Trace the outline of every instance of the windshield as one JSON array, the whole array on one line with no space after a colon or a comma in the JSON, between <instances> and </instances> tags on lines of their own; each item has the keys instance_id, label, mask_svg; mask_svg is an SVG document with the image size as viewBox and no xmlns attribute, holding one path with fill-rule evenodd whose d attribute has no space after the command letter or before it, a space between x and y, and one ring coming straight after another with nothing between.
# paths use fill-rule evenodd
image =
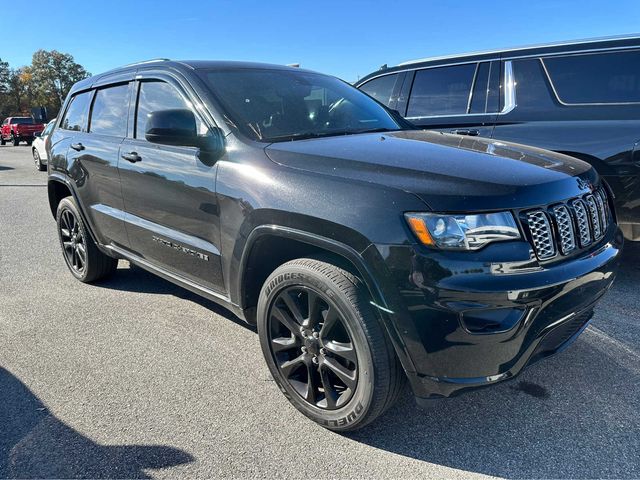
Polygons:
<instances>
[{"instance_id":1,"label":"windshield","mask_svg":"<svg viewBox=\"0 0 640 480\"><path fill-rule=\"evenodd\" d=\"M228 70L202 70L200 74L212 91L224 110L224 114L228 124L254 140L266 142L287 141L308 138L369 132L400 130L400 126L385 108L365 94L336 78L319 74L286 70L232 69Z\"/></svg>"},{"instance_id":2,"label":"windshield","mask_svg":"<svg viewBox=\"0 0 640 480\"><path fill-rule=\"evenodd\" d=\"M33 118L29 117L13 117L11 123L14 124L32 124L34 123Z\"/></svg>"}]
</instances>

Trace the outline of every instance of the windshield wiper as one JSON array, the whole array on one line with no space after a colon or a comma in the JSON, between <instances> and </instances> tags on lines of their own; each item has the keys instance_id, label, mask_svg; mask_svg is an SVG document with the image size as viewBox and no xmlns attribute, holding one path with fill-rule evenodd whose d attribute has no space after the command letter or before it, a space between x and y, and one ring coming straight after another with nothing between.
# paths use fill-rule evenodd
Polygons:
<instances>
[{"instance_id":1,"label":"windshield wiper","mask_svg":"<svg viewBox=\"0 0 640 480\"><path fill-rule=\"evenodd\" d=\"M373 128L371 129L367 129L348 131L349 130L344 131L320 132L304 132L285 135L264 138L265 141L282 141L291 140L289 141L334 136L353 135L357 134L368 133L389 132L398 131L401 129L379 128Z\"/></svg>"}]
</instances>

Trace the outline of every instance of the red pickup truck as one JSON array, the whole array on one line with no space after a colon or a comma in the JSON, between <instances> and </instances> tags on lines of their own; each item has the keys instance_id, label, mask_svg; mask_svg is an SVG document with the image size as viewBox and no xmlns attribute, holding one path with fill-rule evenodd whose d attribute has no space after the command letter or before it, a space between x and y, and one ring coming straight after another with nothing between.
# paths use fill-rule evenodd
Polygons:
<instances>
[{"instance_id":1,"label":"red pickup truck","mask_svg":"<svg viewBox=\"0 0 640 480\"><path fill-rule=\"evenodd\" d=\"M3 121L0 132L0 145L3 145L7 142L11 142L14 146L18 145L20 141L26 141L30 146L35 136L35 135L43 131L44 127L44 124L36 123L32 117L8 117Z\"/></svg>"}]
</instances>

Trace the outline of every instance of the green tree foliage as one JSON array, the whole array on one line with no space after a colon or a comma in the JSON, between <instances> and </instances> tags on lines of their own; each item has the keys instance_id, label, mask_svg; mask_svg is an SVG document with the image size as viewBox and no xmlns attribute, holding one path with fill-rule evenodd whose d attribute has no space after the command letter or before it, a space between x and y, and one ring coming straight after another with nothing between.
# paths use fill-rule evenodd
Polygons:
<instances>
[{"instance_id":1,"label":"green tree foliage","mask_svg":"<svg viewBox=\"0 0 640 480\"><path fill-rule=\"evenodd\" d=\"M39 50L33 54L31 65L15 69L11 69L7 63L0 60L0 113L4 116L28 111L31 107L40 106L46 107L50 117L55 116L61 107L68 92L74 83L91 75L83 67L75 61L72 55L52 50L53 51Z\"/></svg>"}]
</instances>

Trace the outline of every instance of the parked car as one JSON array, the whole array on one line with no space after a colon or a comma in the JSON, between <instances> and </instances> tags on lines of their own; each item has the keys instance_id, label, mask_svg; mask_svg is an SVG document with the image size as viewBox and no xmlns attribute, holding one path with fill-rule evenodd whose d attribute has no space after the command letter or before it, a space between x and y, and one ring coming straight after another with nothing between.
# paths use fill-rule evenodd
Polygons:
<instances>
[{"instance_id":1,"label":"parked car","mask_svg":"<svg viewBox=\"0 0 640 480\"><path fill-rule=\"evenodd\" d=\"M471 136L480 136L530 145L570 155L588 162L604 177L613 190L620 226L628 240L640 240L640 37L618 37L435 58L408 62L370 74L357 83L358 87L389 107L398 111L417 126Z\"/></svg>"},{"instance_id":2,"label":"parked car","mask_svg":"<svg viewBox=\"0 0 640 480\"><path fill-rule=\"evenodd\" d=\"M510 143L418 130L359 90L335 78L300 69L261 64L200 61L185 62L157 61L124 67L77 83L71 90L51 136L48 189L51 211L56 220L62 253L72 275L82 282L93 282L115 271L118 258L126 260L221 304L257 328L265 360L280 389L297 409L326 428L343 431L363 427L384 412L400 393L406 376L419 400L444 397L511 378L530 363L561 350L585 328L596 303L614 280L623 239L617 226L610 191L590 165L572 157Z\"/></svg>"},{"instance_id":3,"label":"parked car","mask_svg":"<svg viewBox=\"0 0 640 480\"><path fill-rule=\"evenodd\" d=\"M5 145L6 142L11 142L14 146L18 146L21 141L25 141L30 146L36 134L42 132L44 125L40 123L36 123L32 117L8 117L3 122L0 131L0 145Z\"/></svg>"},{"instance_id":4,"label":"parked car","mask_svg":"<svg viewBox=\"0 0 640 480\"><path fill-rule=\"evenodd\" d=\"M42 171L46 170L47 158L48 160L47 151L47 142L54 127L56 119L54 119L49 122L41 133L37 133L32 144L32 153L35 164L37 170Z\"/></svg>"}]
</instances>

